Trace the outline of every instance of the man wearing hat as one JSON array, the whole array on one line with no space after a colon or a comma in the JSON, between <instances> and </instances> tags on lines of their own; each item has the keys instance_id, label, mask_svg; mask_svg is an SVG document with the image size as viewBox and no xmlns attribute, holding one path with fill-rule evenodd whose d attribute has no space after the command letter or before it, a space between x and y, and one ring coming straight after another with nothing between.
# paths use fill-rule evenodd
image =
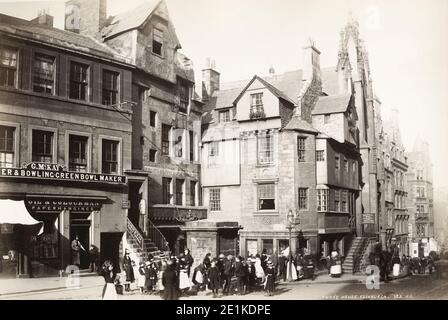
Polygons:
<instances>
[{"instance_id":1,"label":"man wearing hat","mask_svg":"<svg viewBox=\"0 0 448 320\"><path fill-rule=\"evenodd\" d=\"M224 254L220 254L216 263L216 266L218 270L219 274L220 282L220 287L223 288L225 283L225 277L224 270L225 258Z\"/></svg>"},{"instance_id":2,"label":"man wearing hat","mask_svg":"<svg viewBox=\"0 0 448 320\"><path fill-rule=\"evenodd\" d=\"M164 287L164 299L167 300L177 300L177 296L178 286L177 288L178 281L176 273L174 269L174 263L173 259L169 259L167 262L167 267L162 277L162 283Z\"/></svg>"},{"instance_id":3,"label":"man wearing hat","mask_svg":"<svg viewBox=\"0 0 448 320\"><path fill-rule=\"evenodd\" d=\"M227 260L224 265L225 285L223 290L223 294L227 294L226 295L230 294L231 280L234 272L234 268L233 259L232 255L228 255L227 258Z\"/></svg>"},{"instance_id":4,"label":"man wearing hat","mask_svg":"<svg viewBox=\"0 0 448 320\"><path fill-rule=\"evenodd\" d=\"M243 295L244 293L244 287L246 275L246 271L242 261L243 260L242 257L238 256L235 260L235 275L237 278L237 283L238 293L239 295Z\"/></svg>"}]
</instances>

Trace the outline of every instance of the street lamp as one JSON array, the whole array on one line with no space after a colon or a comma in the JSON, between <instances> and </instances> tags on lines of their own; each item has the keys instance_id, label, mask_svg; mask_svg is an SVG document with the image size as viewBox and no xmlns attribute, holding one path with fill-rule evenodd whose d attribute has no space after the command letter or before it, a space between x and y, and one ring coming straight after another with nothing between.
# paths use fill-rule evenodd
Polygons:
<instances>
[{"instance_id":1,"label":"street lamp","mask_svg":"<svg viewBox=\"0 0 448 320\"><path fill-rule=\"evenodd\" d=\"M292 252L291 248L292 240L292 229L296 227L296 226L300 224L300 219L299 219L297 211L293 212L291 209L288 211L287 218L287 224L288 222L287 228L289 232L289 264L288 281L292 281Z\"/></svg>"}]
</instances>

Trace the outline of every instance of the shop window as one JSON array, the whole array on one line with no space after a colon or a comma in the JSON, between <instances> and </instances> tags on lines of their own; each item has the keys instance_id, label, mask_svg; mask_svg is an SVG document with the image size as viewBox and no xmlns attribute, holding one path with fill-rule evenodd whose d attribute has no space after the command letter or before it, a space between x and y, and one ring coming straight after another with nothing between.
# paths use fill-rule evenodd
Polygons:
<instances>
[{"instance_id":1,"label":"shop window","mask_svg":"<svg viewBox=\"0 0 448 320\"><path fill-rule=\"evenodd\" d=\"M172 179L170 178L164 178L166 177L162 178L162 198L163 204L171 204L172 194L171 190L172 186Z\"/></svg>"},{"instance_id":2,"label":"shop window","mask_svg":"<svg viewBox=\"0 0 448 320\"><path fill-rule=\"evenodd\" d=\"M210 189L209 192L210 199L209 200L210 206L210 210L213 211L221 211L221 204L220 189L214 188L216 189Z\"/></svg>"},{"instance_id":3,"label":"shop window","mask_svg":"<svg viewBox=\"0 0 448 320\"><path fill-rule=\"evenodd\" d=\"M163 50L163 31L158 29L153 29L153 35L152 48L152 52L160 56L163 56Z\"/></svg>"},{"instance_id":4,"label":"shop window","mask_svg":"<svg viewBox=\"0 0 448 320\"><path fill-rule=\"evenodd\" d=\"M257 137L258 145L258 163L261 164L268 164L273 163L274 158L273 139L273 135L269 133L264 134Z\"/></svg>"},{"instance_id":5,"label":"shop window","mask_svg":"<svg viewBox=\"0 0 448 320\"><path fill-rule=\"evenodd\" d=\"M271 183L273 184L259 184L258 187L258 210L275 210L276 206L275 205L275 184Z\"/></svg>"},{"instance_id":6,"label":"shop window","mask_svg":"<svg viewBox=\"0 0 448 320\"><path fill-rule=\"evenodd\" d=\"M54 134L53 132L37 130L33 130L32 139L32 162L53 163L53 138Z\"/></svg>"},{"instance_id":7,"label":"shop window","mask_svg":"<svg viewBox=\"0 0 448 320\"><path fill-rule=\"evenodd\" d=\"M70 67L70 83L69 98L73 99L85 101L87 100L88 93L89 75L89 66L87 65L75 62L71 62Z\"/></svg>"},{"instance_id":8,"label":"shop window","mask_svg":"<svg viewBox=\"0 0 448 320\"><path fill-rule=\"evenodd\" d=\"M119 74L108 70L103 70L102 87L102 105L115 105L118 103L119 91Z\"/></svg>"},{"instance_id":9,"label":"shop window","mask_svg":"<svg viewBox=\"0 0 448 320\"><path fill-rule=\"evenodd\" d=\"M170 149L170 136L171 126L164 124L162 124L162 142L161 140L162 146L162 154L165 155L169 155Z\"/></svg>"},{"instance_id":10,"label":"shop window","mask_svg":"<svg viewBox=\"0 0 448 320\"><path fill-rule=\"evenodd\" d=\"M0 126L0 167L13 167L15 162L15 127Z\"/></svg>"},{"instance_id":11,"label":"shop window","mask_svg":"<svg viewBox=\"0 0 448 320\"><path fill-rule=\"evenodd\" d=\"M88 137L83 136L69 135L69 170L79 172L87 172L87 163Z\"/></svg>"},{"instance_id":12,"label":"shop window","mask_svg":"<svg viewBox=\"0 0 448 320\"><path fill-rule=\"evenodd\" d=\"M184 180L182 179L176 179L176 205L183 205L184 185Z\"/></svg>"},{"instance_id":13,"label":"shop window","mask_svg":"<svg viewBox=\"0 0 448 320\"><path fill-rule=\"evenodd\" d=\"M9 87L16 87L17 71L17 64L18 54L17 49L6 47L0 47L0 86Z\"/></svg>"},{"instance_id":14,"label":"shop window","mask_svg":"<svg viewBox=\"0 0 448 320\"><path fill-rule=\"evenodd\" d=\"M34 58L33 69L33 91L41 93L52 94L54 93L55 83L55 58L51 56L36 53Z\"/></svg>"},{"instance_id":15,"label":"shop window","mask_svg":"<svg viewBox=\"0 0 448 320\"><path fill-rule=\"evenodd\" d=\"M119 169L118 162L118 151L119 143L118 141L103 139L102 142L102 173L109 174L118 174Z\"/></svg>"},{"instance_id":16,"label":"shop window","mask_svg":"<svg viewBox=\"0 0 448 320\"><path fill-rule=\"evenodd\" d=\"M43 225L41 231L43 231L39 236L33 236L31 240L32 258L37 259L53 259L58 258L59 254L59 219L57 215L53 214L39 214L39 220L43 222Z\"/></svg>"},{"instance_id":17,"label":"shop window","mask_svg":"<svg viewBox=\"0 0 448 320\"><path fill-rule=\"evenodd\" d=\"M263 239L262 242L262 252L266 253L268 255L272 255L273 253L273 240L271 239Z\"/></svg>"}]
</instances>

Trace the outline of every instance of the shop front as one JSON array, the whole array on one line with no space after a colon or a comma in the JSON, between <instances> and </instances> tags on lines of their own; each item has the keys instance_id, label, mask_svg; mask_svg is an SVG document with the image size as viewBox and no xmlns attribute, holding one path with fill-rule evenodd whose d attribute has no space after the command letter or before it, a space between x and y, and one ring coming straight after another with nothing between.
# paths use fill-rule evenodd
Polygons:
<instances>
[{"instance_id":1,"label":"shop front","mask_svg":"<svg viewBox=\"0 0 448 320\"><path fill-rule=\"evenodd\" d=\"M24 169L11 169L7 175L8 171L0 167L0 201L11 201L22 204L27 215L36 222L32 225L11 224L12 220L2 226L0 237L0 247L2 258L2 268L0 274L14 276L11 270L13 261L16 265L15 276L27 277L55 276L71 268L88 269L90 262L90 250L94 248L98 251L97 258L98 263L107 259L118 261L120 238L126 230L126 210L122 206L123 200L127 198L126 177L88 173L82 174L65 171L63 167L58 165L42 167L27 165ZM80 243L79 260L73 252L73 241L76 237ZM17 215L17 209L5 207L11 219ZM15 258L5 259L10 251L15 252ZM105 238L108 240L104 252L101 247L106 243ZM17 170L18 177L13 174Z\"/></svg>"}]
</instances>

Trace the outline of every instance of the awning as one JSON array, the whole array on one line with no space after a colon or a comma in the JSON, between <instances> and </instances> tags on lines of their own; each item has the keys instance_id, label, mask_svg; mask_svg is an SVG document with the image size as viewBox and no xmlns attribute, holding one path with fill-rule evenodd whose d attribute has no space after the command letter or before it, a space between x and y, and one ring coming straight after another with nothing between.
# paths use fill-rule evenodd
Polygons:
<instances>
[{"instance_id":1,"label":"awning","mask_svg":"<svg viewBox=\"0 0 448 320\"><path fill-rule=\"evenodd\" d=\"M0 224L15 224L30 225L34 225L40 223L40 222L34 219L29 213L25 206L24 201L0 200Z\"/></svg>"}]
</instances>

